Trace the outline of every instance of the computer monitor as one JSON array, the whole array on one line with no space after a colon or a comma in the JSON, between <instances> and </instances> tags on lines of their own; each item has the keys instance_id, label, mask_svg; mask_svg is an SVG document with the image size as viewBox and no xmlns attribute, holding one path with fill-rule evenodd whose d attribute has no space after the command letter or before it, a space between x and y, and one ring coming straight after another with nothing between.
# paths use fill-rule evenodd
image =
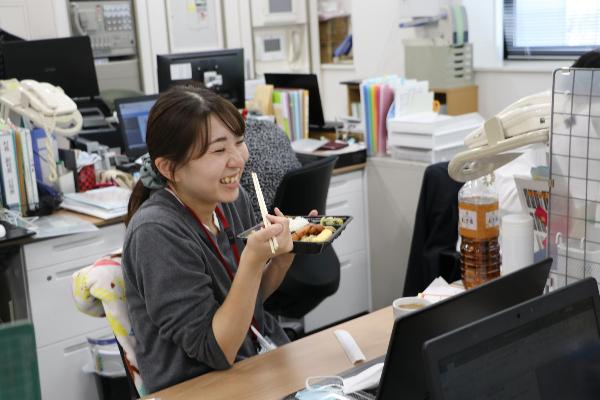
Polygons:
<instances>
[{"instance_id":1,"label":"computer monitor","mask_svg":"<svg viewBox=\"0 0 600 400\"><path fill-rule=\"evenodd\" d=\"M173 85L200 85L212 90L228 100L240 109L245 107L245 90L243 49L228 49L222 50L192 53L157 55L157 61L159 92L163 92Z\"/></svg>"},{"instance_id":2,"label":"computer monitor","mask_svg":"<svg viewBox=\"0 0 600 400\"><path fill-rule=\"evenodd\" d=\"M416 311L400 318L395 321L387 352L376 400L422 400L427 398L427 391L424 361L422 357L423 344L428 340L482 318L540 295L543 293L552 262L551 257L540 262L488 282L482 285Z\"/></svg>"},{"instance_id":3,"label":"computer monitor","mask_svg":"<svg viewBox=\"0 0 600 400\"><path fill-rule=\"evenodd\" d=\"M324 120L324 116L317 77L315 74L299 74L277 73L264 73L266 84L272 85L276 88L285 88L304 89L308 90L309 96L309 127L314 130L322 129L328 126Z\"/></svg>"},{"instance_id":4,"label":"computer monitor","mask_svg":"<svg viewBox=\"0 0 600 400\"><path fill-rule=\"evenodd\" d=\"M115 99L115 108L119 122L124 148L124 152L129 158L134 159L142 155L147 152L146 137L146 132L148 115L159 95L149 95L136 97Z\"/></svg>"},{"instance_id":5,"label":"computer monitor","mask_svg":"<svg viewBox=\"0 0 600 400\"><path fill-rule=\"evenodd\" d=\"M423 351L433 399L439 400L470 399L524 399L597 399L600 394L600 300L597 283L592 277L518 305L426 342Z\"/></svg>"},{"instance_id":6,"label":"computer monitor","mask_svg":"<svg viewBox=\"0 0 600 400\"><path fill-rule=\"evenodd\" d=\"M0 50L4 58L4 73L6 79L15 78L19 80L26 79L31 79L42 82L47 82L61 87L70 98L90 98L99 95L99 89L89 36L83 36L62 38L28 41L19 41L3 43Z\"/></svg>"}]
</instances>

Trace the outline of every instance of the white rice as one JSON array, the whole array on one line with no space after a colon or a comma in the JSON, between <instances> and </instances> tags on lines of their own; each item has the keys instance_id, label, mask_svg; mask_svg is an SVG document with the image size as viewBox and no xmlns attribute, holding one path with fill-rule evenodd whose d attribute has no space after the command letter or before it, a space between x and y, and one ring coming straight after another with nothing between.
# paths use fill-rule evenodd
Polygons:
<instances>
[{"instance_id":1,"label":"white rice","mask_svg":"<svg viewBox=\"0 0 600 400\"><path fill-rule=\"evenodd\" d=\"M288 216L289 222L289 228L292 233L296 231L309 224L309 221L303 217L299 216L293 218L289 217Z\"/></svg>"}]
</instances>

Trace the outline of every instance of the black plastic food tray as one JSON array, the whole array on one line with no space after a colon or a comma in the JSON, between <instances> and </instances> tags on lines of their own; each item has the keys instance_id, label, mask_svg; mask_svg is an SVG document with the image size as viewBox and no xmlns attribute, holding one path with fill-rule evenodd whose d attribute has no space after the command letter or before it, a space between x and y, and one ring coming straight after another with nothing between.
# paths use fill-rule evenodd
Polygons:
<instances>
[{"instance_id":1,"label":"black plastic food tray","mask_svg":"<svg viewBox=\"0 0 600 400\"><path fill-rule=\"evenodd\" d=\"M292 253L299 254L318 254L322 252L325 247L329 245L337 238L350 222L354 218L351 216L333 216L327 215L326 217L342 218L343 223L340 227L336 226L336 230L328 241L320 242L310 242L294 241ZM263 227L263 223L261 223L239 234L238 238L242 239L245 244L249 235L253 232L258 230ZM312 217L302 216L311 223L319 224L323 215ZM293 215L288 217L294 217Z\"/></svg>"}]
</instances>

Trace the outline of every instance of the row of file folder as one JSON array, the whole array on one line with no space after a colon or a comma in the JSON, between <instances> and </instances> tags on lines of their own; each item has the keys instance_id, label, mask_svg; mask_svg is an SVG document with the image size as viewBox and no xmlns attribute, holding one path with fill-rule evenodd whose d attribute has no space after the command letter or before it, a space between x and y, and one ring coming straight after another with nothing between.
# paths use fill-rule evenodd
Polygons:
<instances>
[{"instance_id":1,"label":"row of file folder","mask_svg":"<svg viewBox=\"0 0 600 400\"><path fill-rule=\"evenodd\" d=\"M286 134L292 141L304 138L308 138L309 134L308 103L308 90L302 89L287 89L277 88L273 90L273 110L275 117L276 123Z\"/></svg>"},{"instance_id":2,"label":"row of file folder","mask_svg":"<svg viewBox=\"0 0 600 400\"><path fill-rule=\"evenodd\" d=\"M360 83L360 94L363 111L363 117L365 132L365 141L367 145L368 155L387 154L387 119L395 115L401 115L428 110L431 111L433 103L433 93L429 91L428 82L424 81L409 80L395 75L367 79Z\"/></svg>"},{"instance_id":3,"label":"row of file folder","mask_svg":"<svg viewBox=\"0 0 600 400\"><path fill-rule=\"evenodd\" d=\"M36 211L39 207L39 195L37 185L38 169L41 169L39 157L40 151L37 138L28 129L17 127L11 123L0 119L0 200L1 206L24 215Z\"/></svg>"}]
</instances>

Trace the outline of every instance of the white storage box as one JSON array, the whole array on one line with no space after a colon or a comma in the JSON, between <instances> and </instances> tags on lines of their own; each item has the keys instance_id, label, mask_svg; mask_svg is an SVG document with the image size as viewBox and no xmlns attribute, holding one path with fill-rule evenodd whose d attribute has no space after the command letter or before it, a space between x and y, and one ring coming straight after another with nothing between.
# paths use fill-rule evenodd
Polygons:
<instances>
[{"instance_id":1,"label":"white storage box","mask_svg":"<svg viewBox=\"0 0 600 400\"><path fill-rule=\"evenodd\" d=\"M440 150L459 147L463 145L464 138L471 132L479 127L483 124L484 120L478 113L472 113L456 116L441 115L427 112L411 114L387 120L388 138L387 142L388 146L394 146L435 150Z\"/></svg>"},{"instance_id":2,"label":"white storage box","mask_svg":"<svg viewBox=\"0 0 600 400\"><path fill-rule=\"evenodd\" d=\"M461 144L460 146L456 146L440 149L426 149L406 147L396 146L388 146L388 152L392 158L400 160L415 161L430 163L435 163L449 161L457 154L467 149Z\"/></svg>"}]
</instances>

